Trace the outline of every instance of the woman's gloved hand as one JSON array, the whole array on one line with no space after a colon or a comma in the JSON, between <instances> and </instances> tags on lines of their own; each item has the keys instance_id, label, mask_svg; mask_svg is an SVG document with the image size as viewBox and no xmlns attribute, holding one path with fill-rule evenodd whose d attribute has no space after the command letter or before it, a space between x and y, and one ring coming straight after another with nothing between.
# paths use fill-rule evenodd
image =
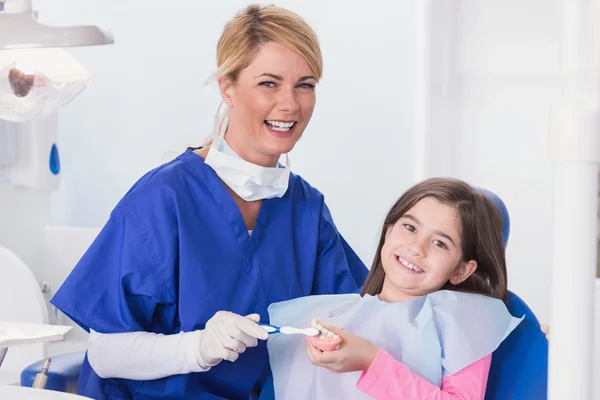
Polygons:
<instances>
[{"instance_id":1,"label":"woman's gloved hand","mask_svg":"<svg viewBox=\"0 0 600 400\"><path fill-rule=\"evenodd\" d=\"M265 329L258 325L261 317L257 314L252 314L245 317L234 313L223 311L218 311L207 323L205 329L197 332L199 336L197 358L198 363L203 369L207 369L219 363L223 360L234 361L245 351L247 347L255 347L258 343L258 339L265 340L269 337Z\"/></svg>"}]
</instances>

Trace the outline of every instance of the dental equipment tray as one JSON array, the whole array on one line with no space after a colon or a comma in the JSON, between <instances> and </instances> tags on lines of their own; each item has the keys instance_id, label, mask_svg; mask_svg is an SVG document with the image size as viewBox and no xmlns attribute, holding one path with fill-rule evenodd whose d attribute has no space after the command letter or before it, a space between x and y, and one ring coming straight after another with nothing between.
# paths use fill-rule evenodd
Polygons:
<instances>
[{"instance_id":1,"label":"dental equipment tray","mask_svg":"<svg viewBox=\"0 0 600 400\"><path fill-rule=\"evenodd\" d=\"M70 326L50 325L30 323L16 322L0 321L0 348L7 348L12 346L36 343L47 342L62 340L65 334L73 328Z\"/></svg>"}]
</instances>

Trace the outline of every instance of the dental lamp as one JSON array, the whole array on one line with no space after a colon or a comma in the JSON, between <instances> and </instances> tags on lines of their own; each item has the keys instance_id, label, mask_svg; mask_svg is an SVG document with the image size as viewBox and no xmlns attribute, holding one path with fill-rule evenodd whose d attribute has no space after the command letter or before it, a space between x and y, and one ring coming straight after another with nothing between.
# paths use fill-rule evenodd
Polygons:
<instances>
[{"instance_id":1,"label":"dental lamp","mask_svg":"<svg viewBox=\"0 0 600 400\"><path fill-rule=\"evenodd\" d=\"M69 103L88 86L92 78L91 73L61 48L113 44L112 35L95 26L53 27L38 23L38 13L32 10L32 0L0 0L0 265L19 276L27 278L28 282L11 282L11 276L3 277L4 286L0 285L4 300L9 299L12 293L18 299L27 283L34 280L43 260L44 230L50 219L50 194L59 187L61 169L58 148L58 111ZM6 353L6 344L17 344L26 337L28 343L40 343L50 340L59 340L66 331L57 336L48 335L53 329L38 329L33 333L24 336L23 325L15 323L12 330L2 320L28 319L24 306L15 301L10 310L4 310L0 315L0 348L0 365ZM48 313L43 313L45 321L34 321L48 324ZM27 275L16 274L24 269ZM33 271L28 271L23 265L29 266ZM42 296L34 291L31 295Z\"/></svg>"},{"instance_id":2,"label":"dental lamp","mask_svg":"<svg viewBox=\"0 0 600 400\"><path fill-rule=\"evenodd\" d=\"M0 120L4 121L0 127L0 181L9 182L15 185L55 191L59 185L60 162L57 144L57 112L85 89L92 79L91 73L60 47L101 45L114 43L112 36L95 26L53 27L40 24L37 20L37 12L32 10L31 0L0 0Z\"/></svg>"}]
</instances>

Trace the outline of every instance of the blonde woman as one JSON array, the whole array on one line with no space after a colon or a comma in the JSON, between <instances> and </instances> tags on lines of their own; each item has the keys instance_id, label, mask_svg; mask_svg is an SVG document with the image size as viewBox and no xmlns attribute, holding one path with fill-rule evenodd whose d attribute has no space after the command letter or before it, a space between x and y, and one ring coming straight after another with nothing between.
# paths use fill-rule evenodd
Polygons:
<instances>
[{"instance_id":1,"label":"blonde woman","mask_svg":"<svg viewBox=\"0 0 600 400\"><path fill-rule=\"evenodd\" d=\"M361 286L368 271L336 229L321 193L291 171L287 155L283 166L277 161L293 149L311 119L316 99L315 88L322 74L322 58L316 34L300 16L279 7L251 5L239 13L226 26L217 46L217 80L226 110L224 119L217 110L214 138L205 147L187 150L176 159L147 173L132 187L115 208L106 225L51 302L91 334L79 384L79 393L95 399L248 399L270 373L265 330L256 323L268 320L267 307L272 303L309 295L353 292Z\"/></svg>"}]
</instances>

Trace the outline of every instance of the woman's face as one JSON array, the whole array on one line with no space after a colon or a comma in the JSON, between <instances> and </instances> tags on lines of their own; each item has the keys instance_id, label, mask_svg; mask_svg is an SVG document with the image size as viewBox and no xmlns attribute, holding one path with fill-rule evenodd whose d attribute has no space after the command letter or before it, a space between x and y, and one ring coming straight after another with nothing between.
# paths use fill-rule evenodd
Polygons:
<instances>
[{"instance_id":1,"label":"woman's face","mask_svg":"<svg viewBox=\"0 0 600 400\"><path fill-rule=\"evenodd\" d=\"M410 209L392 226L388 227L381 253L382 265L386 275L380 296L383 300L393 302L429 294L438 290L449 281L455 285L467 279L476 270L477 264L474 260L466 262L462 260L461 223L457 208L443 203L432 197L427 197L420 200Z\"/></svg>"},{"instance_id":2,"label":"woman's face","mask_svg":"<svg viewBox=\"0 0 600 400\"><path fill-rule=\"evenodd\" d=\"M241 71L236 82L232 82L223 77L219 82L221 93L230 110L228 129L226 133L227 143L243 158L250 162L265 166L275 166L280 155L291 151L299 139L311 118L316 101L315 88L317 80L303 57L287 47L275 42L268 42L260 47L251 64Z\"/></svg>"}]
</instances>

